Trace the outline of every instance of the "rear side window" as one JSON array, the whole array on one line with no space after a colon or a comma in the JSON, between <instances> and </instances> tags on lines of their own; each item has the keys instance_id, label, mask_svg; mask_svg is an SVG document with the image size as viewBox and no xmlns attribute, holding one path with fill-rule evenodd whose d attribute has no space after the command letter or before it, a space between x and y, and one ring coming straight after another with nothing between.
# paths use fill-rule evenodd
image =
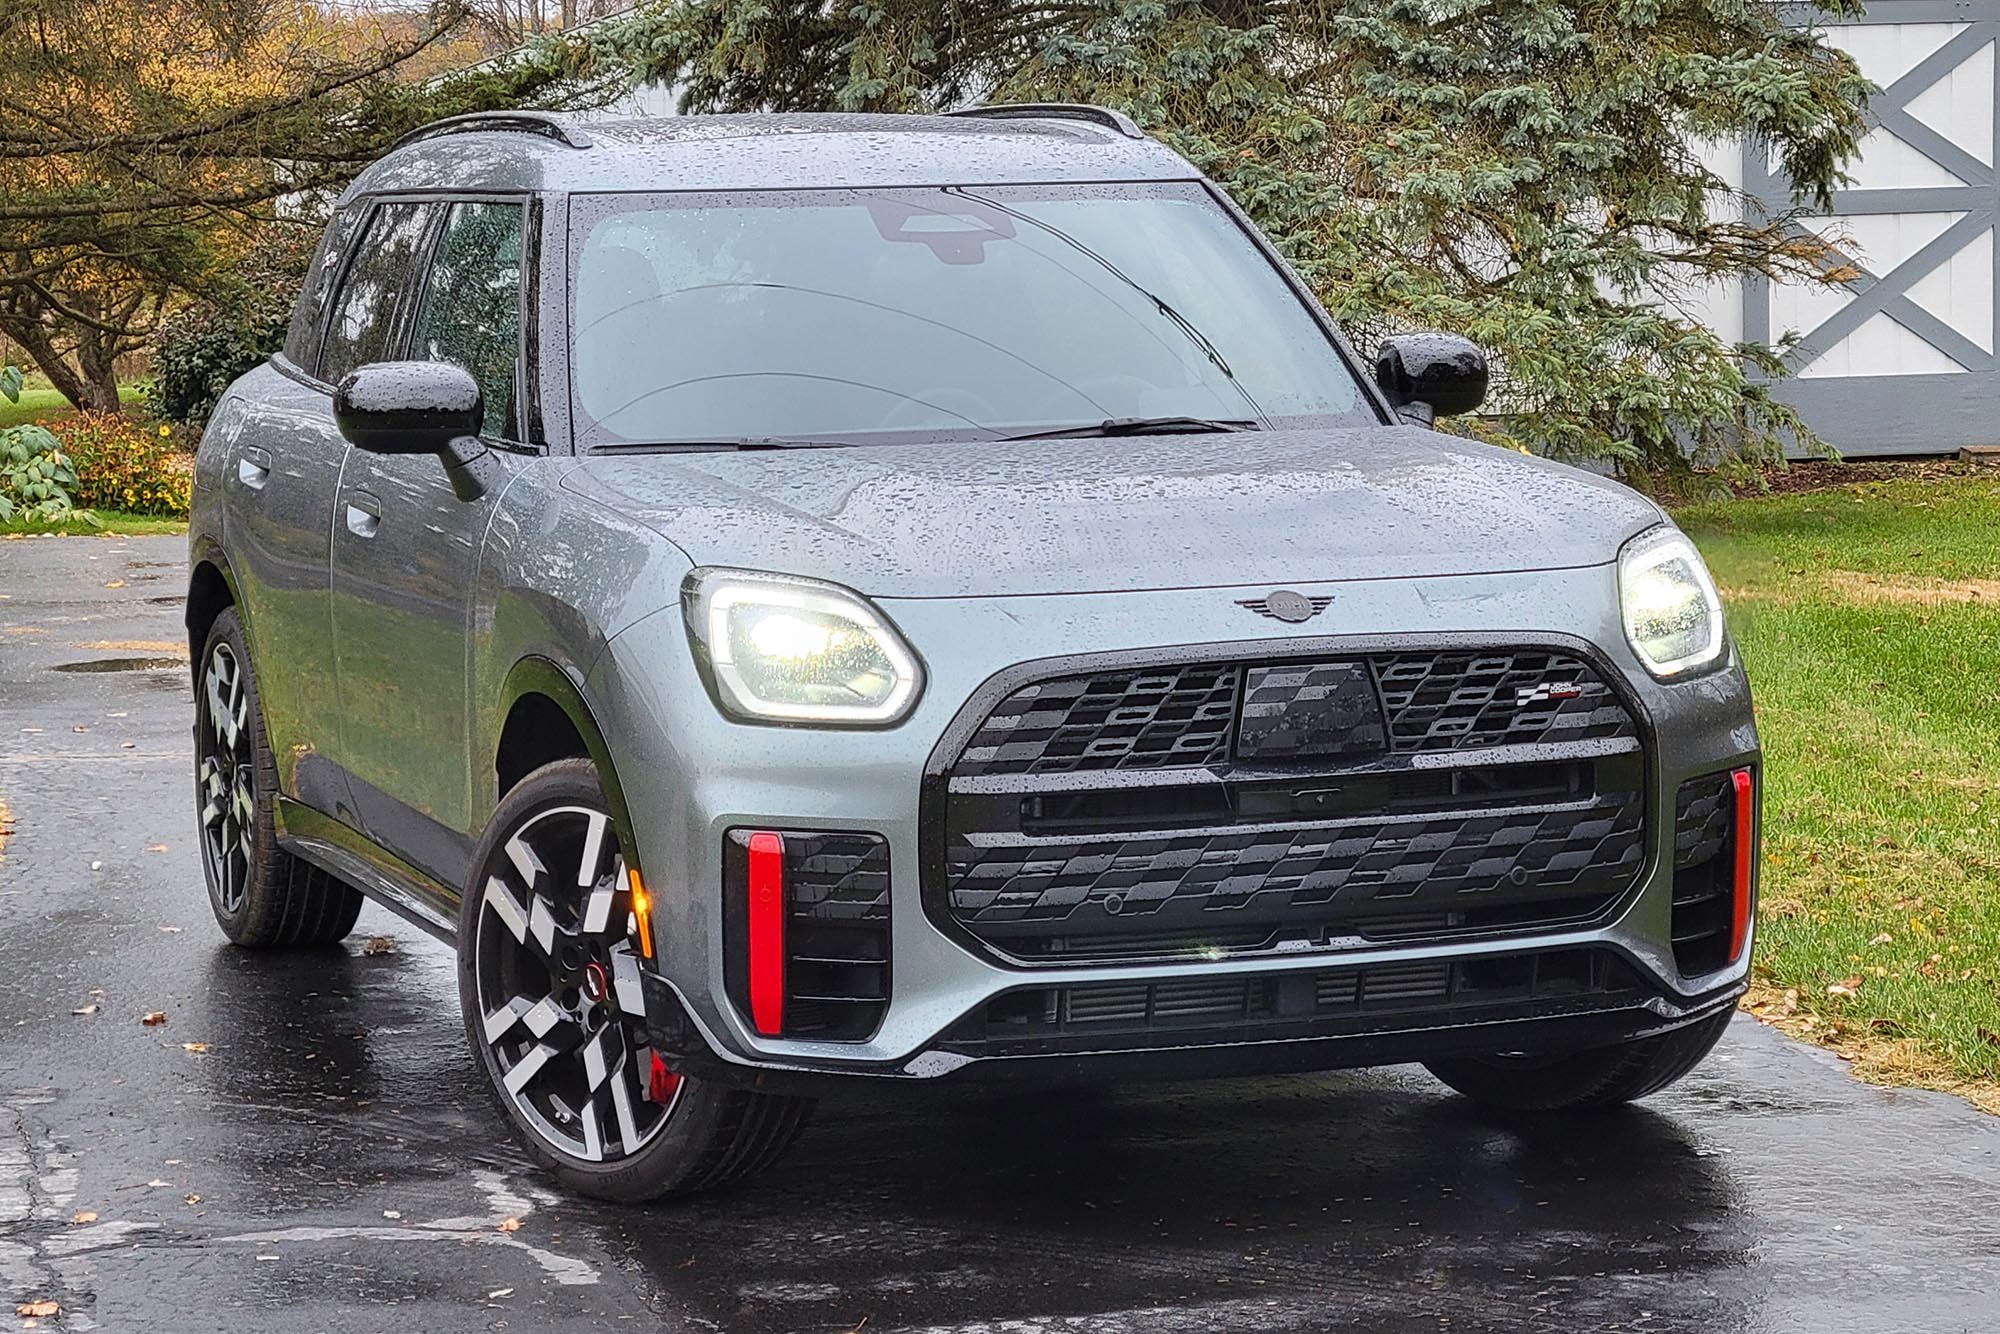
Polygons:
<instances>
[{"instance_id":1,"label":"rear side window","mask_svg":"<svg viewBox=\"0 0 2000 1334\"><path fill-rule=\"evenodd\" d=\"M414 258L418 255L436 205L417 203L388 203L377 207L352 255L326 333L318 372L321 379L335 383L359 365L391 358L395 318Z\"/></svg>"},{"instance_id":2,"label":"rear side window","mask_svg":"<svg viewBox=\"0 0 2000 1334\"><path fill-rule=\"evenodd\" d=\"M451 362L471 372L481 386L485 411L485 435L514 438L517 434L513 409L521 325L523 210L519 203L467 202L452 205L441 230L415 327L412 356L418 359Z\"/></svg>"},{"instance_id":3,"label":"rear side window","mask_svg":"<svg viewBox=\"0 0 2000 1334\"><path fill-rule=\"evenodd\" d=\"M309 371L316 365L319 355L325 313L340 266L364 209L358 203L336 210L330 219L302 285L285 346L285 355L294 365Z\"/></svg>"}]
</instances>

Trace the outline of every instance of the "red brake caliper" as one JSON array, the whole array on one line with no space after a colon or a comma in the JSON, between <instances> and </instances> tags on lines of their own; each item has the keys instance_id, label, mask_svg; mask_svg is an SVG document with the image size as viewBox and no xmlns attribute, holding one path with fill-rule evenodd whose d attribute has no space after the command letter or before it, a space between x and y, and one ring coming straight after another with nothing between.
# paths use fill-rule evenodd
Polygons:
<instances>
[{"instance_id":1,"label":"red brake caliper","mask_svg":"<svg viewBox=\"0 0 2000 1334\"><path fill-rule=\"evenodd\" d=\"M682 1075L669 1069L659 1052L653 1052L646 1097L655 1104L666 1105L671 1102L682 1080Z\"/></svg>"}]
</instances>

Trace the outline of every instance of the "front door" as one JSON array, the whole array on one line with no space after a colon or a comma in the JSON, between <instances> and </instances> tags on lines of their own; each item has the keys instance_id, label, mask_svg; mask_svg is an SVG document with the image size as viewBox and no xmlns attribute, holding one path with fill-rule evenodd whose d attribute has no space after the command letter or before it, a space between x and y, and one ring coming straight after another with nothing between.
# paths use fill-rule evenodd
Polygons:
<instances>
[{"instance_id":1,"label":"front door","mask_svg":"<svg viewBox=\"0 0 2000 1334\"><path fill-rule=\"evenodd\" d=\"M498 495L526 458L506 446L520 434L514 423L520 352L524 208L518 201L466 201L447 205L423 279L413 287L405 357L456 363L471 371L482 387L487 412L483 443L462 446L458 457L380 455L349 449L334 518L331 586L335 659L341 718L341 757L365 832L379 845L457 892L474 838L468 720L468 643L483 536Z\"/></svg>"}]
</instances>

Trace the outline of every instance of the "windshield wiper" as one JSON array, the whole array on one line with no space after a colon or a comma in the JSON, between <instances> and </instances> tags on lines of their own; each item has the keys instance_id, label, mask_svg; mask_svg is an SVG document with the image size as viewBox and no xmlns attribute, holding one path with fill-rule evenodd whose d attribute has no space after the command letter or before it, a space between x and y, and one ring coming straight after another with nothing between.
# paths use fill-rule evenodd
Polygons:
<instances>
[{"instance_id":1,"label":"windshield wiper","mask_svg":"<svg viewBox=\"0 0 2000 1334\"><path fill-rule=\"evenodd\" d=\"M819 440L777 437L739 437L727 439L650 442L619 442L596 445L589 448L590 454L646 454L838 448L852 447L856 441Z\"/></svg>"},{"instance_id":2,"label":"windshield wiper","mask_svg":"<svg viewBox=\"0 0 2000 1334\"><path fill-rule=\"evenodd\" d=\"M1228 420L1185 416L1111 418L1098 422L1061 427L1004 437L1007 441L1018 441L1074 437L1111 437L1153 434L1187 434L1207 432L1230 432L1261 429L1257 422L1245 419Z\"/></svg>"}]
</instances>

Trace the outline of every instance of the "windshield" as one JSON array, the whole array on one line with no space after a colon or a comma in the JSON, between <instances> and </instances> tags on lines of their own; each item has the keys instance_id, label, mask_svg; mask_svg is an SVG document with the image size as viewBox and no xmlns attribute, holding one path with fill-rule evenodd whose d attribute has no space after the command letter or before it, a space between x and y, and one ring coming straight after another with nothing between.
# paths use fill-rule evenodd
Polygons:
<instances>
[{"instance_id":1,"label":"windshield","mask_svg":"<svg viewBox=\"0 0 2000 1334\"><path fill-rule=\"evenodd\" d=\"M1376 420L1324 328L1249 237L1198 182L1107 186L965 187L576 197L572 222L572 377L580 445L801 439L847 442L1002 438L1133 419L1182 417L1265 426L1305 426Z\"/></svg>"}]
</instances>

